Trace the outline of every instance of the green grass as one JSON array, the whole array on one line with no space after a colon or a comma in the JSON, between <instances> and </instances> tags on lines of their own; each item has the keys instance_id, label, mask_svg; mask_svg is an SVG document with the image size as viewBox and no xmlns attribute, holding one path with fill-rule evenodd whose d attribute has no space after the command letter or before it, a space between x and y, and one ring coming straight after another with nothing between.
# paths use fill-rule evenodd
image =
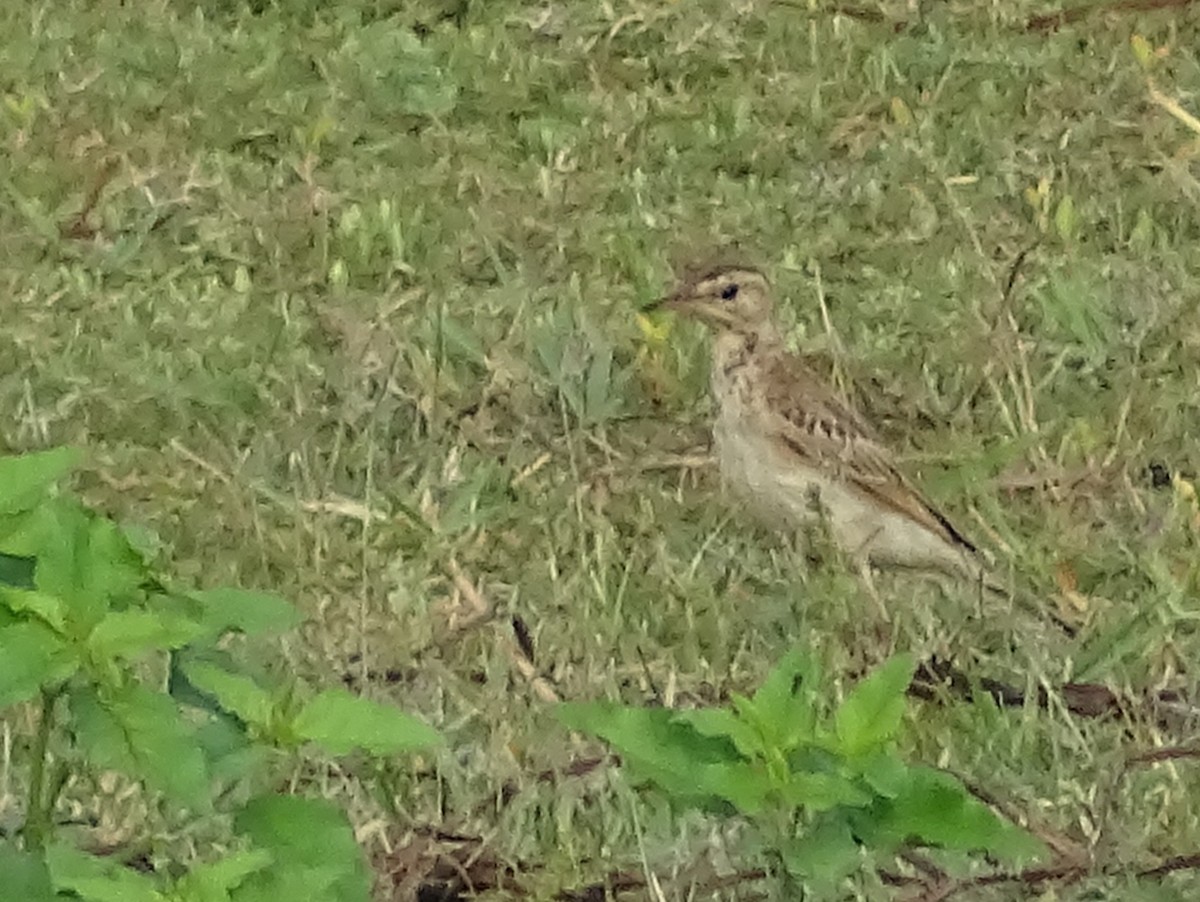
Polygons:
<instances>
[{"instance_id":1,"label":"green grass","mask_svg":"<svg viewBox=\"0 0 1200 902\"><path fill-rule=\"evenodd\" d=\"M611 775L538 781L537 774L596 751L568 736L514 665L508 620L518 615L532 633L538 668L566 699L702 701L751 688L796 639L811 643L832 673L856 674L895 647L952 654L969 671L1032 687L1080 678L1131 691L1195 687L1199 520L1185 488L1153 490L1146 469L1153 461L1194 480L1200 383L1198 135L1151 100L1130 36L1167 49L1152 73L1162 91L1200 114L1199 26L1184 13L1094 16L1050 34L1021 28L1043 4L921 4L926 15L899 30L830 13L831 4L394 2L211 4L72 2L4 6L0 125L0 453L73 442L91 454L80 487L92 505L156 532L174 569L201 582L271 588L298 600L309 621L281 650L288 667L323 683L349 678L444 728L456 754L370 773L337 768L295 775L345 802L372 854L404 844L414 824L483 836L492 855L531 866L523 881L540 894L589 883L616 869L682 872L703 856L755 865L699 818L676 818ZM734 240L774 274L794 346L832 362L932 496L1052 598L1059 566L1076 575L1090 621L1071 643L1022 615L973 620L973 599L898 576L879 580L894 612L891 638L854 576L836 560L820 565L730 515L710 469L646 467L703 445L707 412L704 336L677 323L664 343L641 330L634 314L669 283L672 260ZM1186 760L1114 778L1127 754L1195 737L1195 718L1170 731L1145 722L1084 721L1063 711L913 704L908 723L913 757L949 767L1090 850L1109 872L1060 889L1056 899L1184 899L1187 875L1132 884L1131 873L1200 846L1196 764ZM165 860L205 854L212 833L180 829L116 783L71 788L76 812L106 811L104 839ZM481 590L496 618L454 629L473 610L448 575L453 561ZM61 237L111 165L84 239ZM7 822L23 774L2 773L0 819ZM1009 299L1002 298L1008 266L1037 239ZM879 6L889 18L913 20L907 3Z\"/></svg>"}]
</instances>

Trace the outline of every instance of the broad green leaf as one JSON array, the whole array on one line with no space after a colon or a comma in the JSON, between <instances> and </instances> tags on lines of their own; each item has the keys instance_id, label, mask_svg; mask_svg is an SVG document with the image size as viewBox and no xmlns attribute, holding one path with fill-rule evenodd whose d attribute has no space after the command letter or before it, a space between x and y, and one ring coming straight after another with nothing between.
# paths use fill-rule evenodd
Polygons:
<instances>
[{"instance_id":1,"label":"broad green leaf","mask_svg":"<svg viewBox=\"0 0 1200 902\"><path fill-rule=\"evenodd\" d=\"M703 765L695 769L696 789L729 802L741 813L749 815L757 814L764 806L773 788L773 782L764 765L745 762L732 763L720 763Z\"/></svg>"},{"instance_id":2,"label":"broad green leaf","mask_svg":"<svg viewBox=\"0 0 1200 902\"><path fill-rule=\"evenodd\" d=\"M170 696L154 692L137 682L131 681L120 687L99 693L91 685L71 692L71 708L78 744L94 765L121 771L182 804L199 809L206 809L210 804L207 766L198 743Z\"/></svg>"},{"instance_id":3,"label":"broad green leaf","mask_svg":"<svg viewBox=\"0 0 1200 902\"><path fill-rule=\"evenodd\" d=\"M123 732L123 726L100 701L94 686L89 685L71 689L68 696L76 743L91 762L98 766L120 771L140 778L137 761L129 747L128 737Z\"/></svg>"},{"instance_id":4,"label":"broad green leaf","mask_svg":"<svg viewBox=\"0 0 1200 902\"><path fill-rule=\"evenodd\" d=\"M29 511L12 514L0 514L0 551L19 560L31 562L35 572L36 568L36 556L41 547L41 537L44 531L43 525L47 520L45 508L53 505L51 501ZM29 582L18 587L30 589L34 588L34 572L28 572Z\"/></svg>"},{"instance_id":5,"label":"broad green leaf","mask_svg":"<svg viewBox=\"0 0 1200 902\"><path fill-rule=\"evenodd\" d=\"M9 587L21 589L33 589L36 564L36 559L32 557L0 552L0 587Z\"/></svg>"},{"instance_id":6,"label":"broad green leaf","mask_svg":"<svg viewBox=\"0 0 1200 902\"><path fill-rule=\"evenodd\" d=\"M150 575L143 556L131 543L125 530L113 521L103 518L97 518L92 521L88 536L88 591L101 595L108 604L130 600L137 597L140 588Z\"/></svg>"},{"instance_id":7,"label":"broad green leaf","mask_svg":"<svg viewBox=\"0 0 1200 902\"><path fill-rule=\"evenodd\" d=\"M19 850L11 841L5 841L0 846L0 892L5 899L20 900L20 902L55 902L55 896L46 864L42 857L29 851Z\"/></svg>"},{"instance_id":8,"label":"broad green leaf","mask_svg":"<svg viewBox=\"0 0 1200 902\"><path fill-rule=\"evenodd\" d=\"M818 675L812 656L798 647L789 652L771 671L751 700L754 708L761 721L770 727L770 732L785 752L812 737L816 716L814 692Z\"/></svg>"},{"instance_id":9,"label":"broad green leaf","mask_svg":"<svg viewBox=\"0 0 1200 902\"><path fill-rule=\"evenodd\" d=\"M896 842L913 842L961 851L985 851L998 857L1017 862L1035 859L1044 851L1042 845L1028 833L1000 818L968 792L953 776L931 768L915 767L909 769L907 784L895 798L881 800L870 812L863 812L867 830L878 840L889 839Z\"/></svg>"},{"instance_id":10,"label":"broad green leaf","mask_svg":"<svg viewBox=\"0 0 1200 902\"><path fill-rule=\"evenodd\" d=\"M79 663L73 649L48 627L38 622L22 622L0 628L0 709L32 697L42 689L60 683L72 675L78 667Z\"/></svg>"},{"instance_id":11,"label":"broad green leaf","mask_svg":"<svg viewBox=\"0 0 1200 902\"><path fill-rule=\"evenodd\" d=\"M674 720L688 724L704 737L725 737L732 741L742 755L748 758L763 754L765 750L762 737L759 732L731 711L724 708L702 708L678 711Z\"/></svg>"},{"instance_id":12,"label":"broad green leaf","mask_svg":"<svg viewBox=\"0 0 1200 902\"><path fill-rule=\"evenodd\" d=\"M893 753L880 750L858 763L858 771L864 780L877 795L893 798L905 789L908 781L908 767Z\"/></svg>"},{"instance_id":13,"label":"broad green leaf","mask_svg":"<svg viewBox=\"0 0 1200 902\"><path fill-rule=\"evenodd\" d=\"M55 843L46 850L46 860L54 886L57 890L73 892L87 902L161 902L165 897L158 891L155 879L125 867L116 859L89 855L65 843Z\"/></svg>"},{"instance_id":14,"label":"broad green leaf","mask_svg":"<svg viewBox=\"0 0 1200 902\"><path fill-rule=\"evenodd\" d=\"M200 865L178 880L174 888L173 897L181 902L228 902L230 892L242 884L249 876L270 866L275 858L269 851L259 849L232 853L217 861Z\"/></svg>"},{"instance_id":15,"label":"broad green leaf","mask_svg":"<svg viewBox=\"0 0 1200 902\"><path fill-rule=\"evenodd\" d=\"M782 790L783 798L788 804L819 812L825 811L841 806L863 807L869 805L874 799L873 795L851 781L834 773L812 773L800 772L790 774L787 783Z\"/></svg>"},{"instance_id":16,"label":"broad green leaf","mask_svg":"<svg viewBox=\"0 0 1200 902\"><path fill-rule=\"evenodd\" d=\"M0 457L0 514L7 514L27 510L36 505L47 490L69 472L78 462L80 455L74 448L61 447L50 450L15 456Z\"/></svg>"},{"instance_id":17,"label":"broad green leaf","mask_svg":"<svg viewBox=\"0 0 1200 902\"><path fill-rule=\"evenodd\" d=\"M835 813L818 819L804 835L785 844L781 849L786 867L794 875L808 882L818 898L834 898L836 885L860 867L862 863L860 848L844 818Z\"/></svg>"},{"instance_id":18,"label":"broad green leaf","mask_svg":"<svg viewBox=\"0 0 1200 902\"><path fill-rule=\"evenodd\" d=\"M369 902L369 895L363 896L354 884L354 878L347 876L344 866L333 861L299 867L283 863L276 859L274 865L251 875L230 893L229 898L234 902L278 902L283 899L292 902Z\"/></svg>"},{"instance_id":19,"label":"broad green leaf","mask_svg":"<svg viewBox=\"0 0 1200 902\"><path fill-rule=\"evenodd\" d=\"M207 762L210 775L214 781L231 783L240 780L254 780L265 776L275 750L261 742L251 741L240 721L233 715L218 711L208 722L198 727L195 735Z\"/></svg>"},{"instance_id":20,"label":"broad green leaf","mask_svg":"<svg viewBox=\"0 0 1200 902\"><path fill-rule=\"evenodd\" d=\"M905 694L915 669L915 663L911 654L905 653L894 657L877 670L858 683L839 707L835 715L836 734L843 752L849 757L854 757L884 746L898 731L905 707Z\"/></svg>"},{"instance_id":21,"label":"broad green leaf","mask_svg":"<svg viewBox=\"0 0 1200 902\"><path fill-rule=\"evenodd\" d=\"M203 619L205 627L215 634L231 630L248 634L285 631L294 627L300 622L299 614L291 603L277 595L234 588L219 588L189 593L190 598L200 603L204 612Z\"/></svg>"},{"instance_id":22,"label":"broad green leaf","mask_svg":"<svg viewBox=\"0 0 1200 902\"><path fill-rule=\"evenodd\" d=\"M202 690L193 684L187 675L187 668L200 663L212 665L231 673L236 673L253 678L253 674L247 672L248 668L236 660L227 651L207 645L192 644L179 649L171 650L168 654L168 694L181 704L207 711L215 715L227 715L227 711L211 693ZM192 604L186 599L182 600L187 604Z\"/></svg>"},{"instance_id":23,"label":"broad green leaf","mask_svg":"<svg viewBox=\"0 0 1200 902\"><path fill-rule=\"evenodd\" d=\"M774 733L774 724L761 716L756 705L752 699L735 692L730 695L731 706L733 715L739 720L751 731L760 737L760 742L765 750L769 746L774 749L778 749L778 741Z\"/></svg>"},{"instance_id":24,"label":"broad green leaf","mask_svg":"<svg viewBox=\"0 0 1200 902\"><path fill-rule=\"evenodd\" d=\"M155 561L164 553L165 543L156 531L142 524L132 523L122 523L120 527L122 534L129 546L143 562Z\"/></svg>"},{"instance_id":25,"label":"broad green leaf","mask_svg":"<svg viewBox=\"0 0 1200 902\"><path fill-rule=\"evenodd\" d=\"M678 713L667 709L626 707L603 702L561 704L555 711L565 726L600 736L619 751L625 764L641 777L650 780L678 800L693 804L704 804L713 800L712 794L703 787L702 770L709 765L741 765L744 760L731 740L721 736L705 736L685 722L677 719Z\"/></svg>"},{"instance_id":26,"label":"broad green leaf","mask_svg":"<svg viewBox=\"0 0 1200 902\"><path fill-rule=\"evenodd\" d=\"M218 665L202 661L190 661L183 664L183 671L192 685L216 698L223 709L235 714L244 721L265 728L271 721L274 703L270 693L260 687L249 677L232 673Z\"/></svg>"},{"instance_id":27,"label":"broad green leaf","mask_svg":"<svg viewBox=\"0 0 1200 902\"><path fill-rule=\"evenodd\" d=\"M723 763L738 763L742 759L733 743L722 736L705 736L677 717L679 712L661 708L628 707L606 702L561 703L555 710L560 721L570 728L593 733L611 744L627 757L652 761L661 757L665 761L682 757L698 764Z\"/></svg>"},{"instance_id":28,"label":"broad green leaf","mask_svg":"<svg viewBox=\"0 0 1200 902\"><path fill-rule=\"evenodd\" d=\"M0 585L0 603L15 613L30 613L60 634L66 632L67 626L66 619L68 611L61 598L34 590L22 589Z\"/></svg>"},{"instance_id":29,"label":"broad green leaf","mask_svg":"<svg viewBox=\"0 0 1200 902\"><path fill-rule=\"evenodd\" d=\"M393 754L431 747L441 742L438 733L420 721L396 708L354 695L343 689L330 689L322 692L304 706L295 721L294 730L300 738L315 742L334 755L346 754L359 747L374 755Z\"/></svg>"},{"instance_id":30,"label":"broad green leaf","mask_svg":"<svg viewBox=\"0 0 1200 902\"><path fill-rule=\"evenodd\" d=\"M231 894L235 902L275 902L286 899L292 902L369 902L370 882L363 854L342 811L327 800L283 795L268 795L251 800L235 818L235 831L251 840L255 847L269 852L277 864L249 875Z\"/></svg>"},{"instance_id":31,"label":"broad green leaf","mask_svg":"<svg viewBox=\"0 0 1200 902\"><path fill-rule=\"evenodd\" d=\"M33 515L31 529L36 544L34 550L37 561L35 571L35 587L43 593L61 598L68 608L70 620L88 627L100 619L105 608L100 598L86 591L87 578L85 572L90 521L86 511L72 500L60 498L39 508Z\"/></svg>"},{"instance_id":32,"label":"broad green leaf","mask_svg":"<svg viewBox=\"0 0 1200 902\"><path fill-rule=\"evenodd\" d=\"M98 660L110 660L118 658L135 659L151 651L179 648L198 636L204 630L199 624L179 616L174 616L163 610L130 609L108 613L96 626L88 637L87 647Z\"/></svg>"},{"instance_id":33,"label":"broad green leaf","mask_svg":"<svg viewBox=\"0 0 1200 902\"><path fill-rule=\"evenodd\" d=\"M43 592L60 597L67 603L71 620L86 629L96 625L114 602L127 602L135 597L147 573L144 564L114 523L94 516L75 502L57 498L54 504L46 505L38 511L40 536L35 577L36 587Z\"/></svg>"},{"instance_id":34,"label":"broad green leaf","mask_svg":"<svg viewBox=\"0 0 1200 902\"><path fill-rule=\"evenodd\" d=\"M825 745L836 745L824 737L818 737L819 744L803 745L789 753L785 758L788 770L792 773L841 773L847 764L845 757Z\"/></svg>"}]
</instances>

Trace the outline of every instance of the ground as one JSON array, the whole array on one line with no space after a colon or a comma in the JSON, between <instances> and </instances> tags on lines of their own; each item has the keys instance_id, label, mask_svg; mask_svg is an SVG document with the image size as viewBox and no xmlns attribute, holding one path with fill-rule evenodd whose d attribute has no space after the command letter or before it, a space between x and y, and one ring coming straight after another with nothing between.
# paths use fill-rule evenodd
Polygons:
<instances>
[{"instance_id":1,"label":"ground","mask_svg":"<svg viewBox=\"0 0 1200 902\"><path fill-rule=\"evenodd\" d=\"M397 862L421 824L484 841L485 858L512 865L535 897L620 873L661 875L665 898L686 898L699 859L727 870L761 863L709 820L673 814L606 766L571 776L600 747L557 726L548 697L698 704L750 689L794 642L810 645L838 690L893 648L952 658L965 671L1025 689L1091 681L1131 695L1194 688L1200 525L1195 492L1200 340L1200 163L1200 23L1186 5L1138 15L1113 2L1064 24L1038 19L1052 3L769 2L462 2L101 3L7 4L0 64L0 312L0 452L75 443L89 454L77 485L91 505L158 534L171 572L204 585L233 583L283 592L305 611L306 627L266 653L308 681L349 684L421 716L445 732L453 752L367 771L348 761L298 769L293 778L345 803L370 854ZM828 371L889 439L914 478L1021 583L1083 626L1072 640L1025 610L978 609L969 591L886 574L876 579L892 620L886 624L851 567L740 520L708 464L705 336L692 325L638 312L670 285L672 266L732 243L774 278L790 342ZM1053 697L1048 707L912 701L903 746L912 759L948 767L1093 856L1094 874L1045 898L1192 899L1195 872L1138 881L1133 874L1200 847L1195 761L1123 767L1129 756L1186 743L1198 728L1189 712L1085 719ZM162 862L208 854L213 831L182 827L111 780L68 792L78 809L104 810L110 837ZM0 792L11 798L23 776L5 766ZM1031 887L989 889L993 898L1030 898ZM882 899L882 884L865 877L855 893ZM722 890L748 899L754 884Z\"/></svg>"}]
</instances>

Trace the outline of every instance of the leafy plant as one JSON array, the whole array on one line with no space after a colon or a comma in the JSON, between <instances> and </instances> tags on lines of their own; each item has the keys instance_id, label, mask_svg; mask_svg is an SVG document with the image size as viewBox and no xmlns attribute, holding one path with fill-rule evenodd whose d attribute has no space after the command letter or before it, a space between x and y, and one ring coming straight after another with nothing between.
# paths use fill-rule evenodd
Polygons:
<instances>
[{"instance_id":1,"label":"leafy plant","mask_svg":"<svg viewBox=\"0 0 1200 902\"><path fill-rule=\"evenodd\" d=\"M0 460L0 708L34 701L40 706L35 734L17 750L28 762L28 795L20 845L8 839L0 849L0 886L32 902L63 897L64 892L94 902L157 900L254 902L267 899L366 900L371 884L345 815L327 800L254 793L275 763L287 763L311 744L337 756L359 749L377 757L431 746L439 740L434 730L401 712L335 688L314 693L296 683L272 687L216 644L230 633L252 635L287 629L297 623L295 608L275 595L234 589L192 590L174 587L156 575L128 532L53 488L77 461L74 451L59 449ZM56 836L55 814L59 796L71 773L105 770L121 771L192 815L231 813L238 842L234 852L171 879L136 873L112 859L90 855ZM251 798L236 811L221 810L222 798ZM250 792L216 794L217 783L244 785ZM169 679L153 678L155 659L166 660Z\"/></svg>"},{"instance_id":2,"label":"leafy plant","mask_svg":"<svg viewBox=\"0 0 1200 902\"><path fill-rule=\"evenodd\" d=\"M905 707L905 692L914 671L913 657L901 654L861 681L832 713L823 712L817 668L805 653L796 649L783 659L752 697L734 696L730 708L687 710L627 707L609 703L563 704L559 718L569 727L598 735L618 750L623 763L637 779L653 783L678 804L750 818L785 879L800 879L822 895L864 864L863 851L888 856L915 847L936 847L951 853L986 852L999 858L1020 860L1037 856L1041 844L975 799L957 779L937 769L903 762L895 747Z\"/></svg>"}]
</instances>

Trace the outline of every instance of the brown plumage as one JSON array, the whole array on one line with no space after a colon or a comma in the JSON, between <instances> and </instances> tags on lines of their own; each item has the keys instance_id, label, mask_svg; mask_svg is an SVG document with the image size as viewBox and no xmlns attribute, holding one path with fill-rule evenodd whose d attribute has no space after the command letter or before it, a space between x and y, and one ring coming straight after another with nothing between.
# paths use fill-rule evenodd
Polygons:
<instances>
[{"instance_id":1,"label":"brown plumage","mask_svg":"<svg viewBox=\"0 0 1200 902\"><path fill-rule=\"evenodd\" d=\"M754 268L726 264L688 269L675 292L659 304L702 321L713 331L712 390L718 410L713 432L716 453L723 478L764 519L779 528L796 528L823 514L835 542L855 558L875 564L933 569L974 580L985 578L985 566L972 542L917 490L897 466L892 455L861 415L845 403L800 359L785 349L774 321L772 294L767 278Z\"/></svg>"}]
</instances>

